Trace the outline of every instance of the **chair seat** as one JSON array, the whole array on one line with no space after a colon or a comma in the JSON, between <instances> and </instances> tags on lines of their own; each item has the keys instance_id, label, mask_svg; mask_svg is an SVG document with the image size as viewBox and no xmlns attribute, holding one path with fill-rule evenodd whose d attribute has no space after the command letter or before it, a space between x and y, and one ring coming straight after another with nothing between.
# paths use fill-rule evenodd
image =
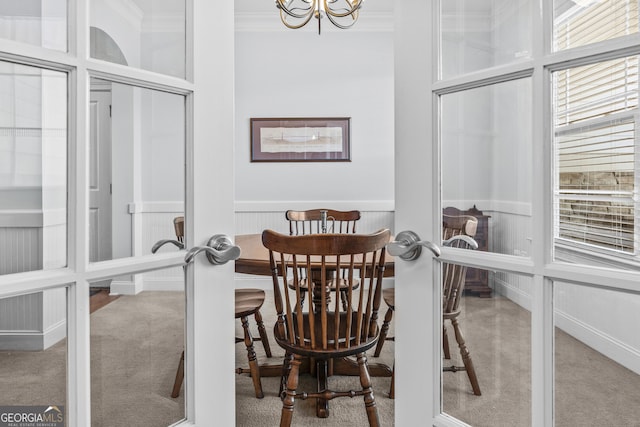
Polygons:
<instances>
[{"instance_id":1,"label":"chair seat","mask_svg":"<svg viewBox=\"0 0 640 427\"><path fill-rule=\"evenodd\" d=\"M238 318L250 315L254 313L263 305L265 298L265 292L260 289L237 289L235 292L235 318Z\"/></svg>"}]
</instances>

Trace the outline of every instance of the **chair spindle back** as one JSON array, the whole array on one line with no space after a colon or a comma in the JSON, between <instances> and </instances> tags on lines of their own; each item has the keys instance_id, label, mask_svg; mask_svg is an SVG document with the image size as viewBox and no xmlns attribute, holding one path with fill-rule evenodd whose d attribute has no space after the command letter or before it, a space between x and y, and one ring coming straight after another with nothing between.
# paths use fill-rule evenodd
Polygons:
<instances>
[{"instance_id":1,"label":"chair spindle back","mask_svg":"<svg viewBox=\"0 0 640 427\"><path fill-rule=\"evenodd\" d=\"M275 338L282 347L298 354L302 353L321 358L335 357L336 352L345 355L363 352L375 344L378 336L377 314L380 304L386 252L385 245L390 241L390 231L385 229L369 235L345 234L316 234L296 236L288 236L269 230L264 231L262 237L264 246L269 249L277 317L277 321L274 331ZM338 287L327 286L334 270L343 270L350 284L344 289L347 305L341 305ZM301 287L303 277L310 277L308 291L314 300L308 304L299 304L301 293L307 291ZM358 277L360 286L357 290L353 285Z\"/></svg>"},{"instance_id":2,"label":"chair spindle back","mask_svg":"<svg viewBox=\"0 0 640 427\"><path fill-rule=\"evenodd\" d=\"M348 233L352 234L356 233L356 223L361 218L361 214L359 210L345 211L340 211L328 209L314 209L303 211L288 210L285 214L286 218L289 222L290 231L290 235L294 235L317 234L322 233L322 224L321 211L327 211L328 228L327 232L334 233Z\"/></svg>"},{"instance_id":3,"label":"chair spindle back","mask_svg":"<svg viewBox=\"0 0 640 427\"><path fill-rule=\"evenodd\" d=\"M465 249L476 249L477 245L473 239L476 233L478 221L476 217L466 215L456 216L443 215L443 245ZM467 268L463 265L448 263L443 263L442 269L443 285L443 315L450 315L459 313L460 309L460 301L464 288ZM453 238L456 236L467 236L472 239L461 239Z\"/></svg>"}]
</instances>

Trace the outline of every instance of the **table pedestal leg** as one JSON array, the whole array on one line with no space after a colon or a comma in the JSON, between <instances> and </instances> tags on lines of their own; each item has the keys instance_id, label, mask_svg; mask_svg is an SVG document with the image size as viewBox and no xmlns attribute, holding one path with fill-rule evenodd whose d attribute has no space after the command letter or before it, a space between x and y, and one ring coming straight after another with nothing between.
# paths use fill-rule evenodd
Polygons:
<instances>
[{"instance_id":1,"label":"table pedestal leg","mask_svg":"<svg viewBox=\"0 0 640 427\"><path fill-rule=\"evenodd\" d=\"M317 391L322 392L327 389L327 360L318 360L316 368L317 382ZM325 418L329 417L329 413L328 400L320 398L316 398L316 414L318 418Z\"/></svg>"}]
</instances>

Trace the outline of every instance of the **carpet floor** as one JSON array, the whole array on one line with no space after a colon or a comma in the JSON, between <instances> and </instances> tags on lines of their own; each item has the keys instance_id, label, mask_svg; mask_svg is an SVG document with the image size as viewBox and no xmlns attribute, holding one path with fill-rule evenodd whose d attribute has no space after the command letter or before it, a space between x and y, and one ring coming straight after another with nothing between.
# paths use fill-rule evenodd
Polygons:
<instances>
[{"instance_id":1,"label":"carpet floor","mask_svg":"<svg viewBox=\"0 0 640 427\"><path fill-rule=\"evenodd\" d=\"M184 294L174 292L145 292L135 296L121 296L91 314L92 427L115 427L137 425L149 427L170 425L184 417L183 391L176 400L170 396L183 341ZM483 396L473 395L465 372L443 373L443 407L445 412L474 426L510 427L531 425L530 313L505 298L495 297L486 299L465 297L461 324L472 356ZM607 358L559 330L556 335L555 408L556 427L640 427L640 376ZM0 351L0 405L34 405L65 404L67 347L65 339L45 351L35 352ZM263 378L264 399L255 399L251 378L247 375L236 375L236 426L261 427L279 425L281 402L278 396L279 378ZM315 418L315 400L297 401L293 418L295 426L320 426L367 425L362 398L339 398L330 402L330 417L326 419ZM393 426L395 401L388 398L390 378L371 378L382 426ZM265 357L261 342L255 345L260 363L281 364L283 353L272 338L271 345L274 356L270 359ZM393 364L394 343L388 340L379 359L369 355L369 363ZM331 387L359 389L358 377L335 377L329 379ZM246 348L240 343L235 346L237 366L247 367ZM262 311L266 325L273 325L273 301L267 300ZM450 335L452 360L444 364L461 364L454 338ZM300 379L301 389L312 390L316 382L309 376L304 374ZM238 320L235 333L241 337L241 326ZM253 336L258 336L252 320Z\"/></svg>"}]
</instances>

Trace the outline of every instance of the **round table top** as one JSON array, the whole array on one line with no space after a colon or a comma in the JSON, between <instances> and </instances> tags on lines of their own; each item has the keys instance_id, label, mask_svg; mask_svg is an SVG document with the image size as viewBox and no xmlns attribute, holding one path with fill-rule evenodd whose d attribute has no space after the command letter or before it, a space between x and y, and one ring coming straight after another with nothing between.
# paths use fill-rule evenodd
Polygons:
<instances>
[{"instance_id":1,"label":"round table top","mask_svg":"<svg viewBox=\"0 0 640 427\"><path fill-rule=\"evenodd\" d=\"M256 234L235 235L235 245L239 246L241 250L241 255L235 262L235 271L239 273L257 275L270 276L271 272L269 264L269 251L262 243L262 233ZM392 277L394 274L394 258L387 253L386 258L384 277Z\"/></svg>"}]
</instances>

